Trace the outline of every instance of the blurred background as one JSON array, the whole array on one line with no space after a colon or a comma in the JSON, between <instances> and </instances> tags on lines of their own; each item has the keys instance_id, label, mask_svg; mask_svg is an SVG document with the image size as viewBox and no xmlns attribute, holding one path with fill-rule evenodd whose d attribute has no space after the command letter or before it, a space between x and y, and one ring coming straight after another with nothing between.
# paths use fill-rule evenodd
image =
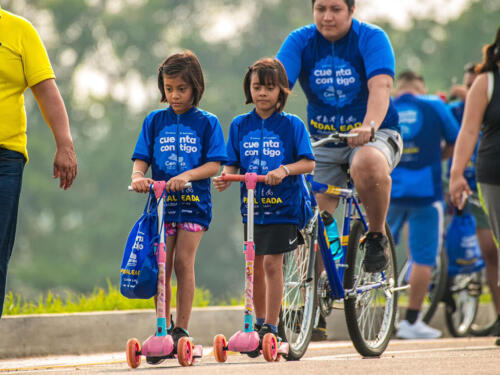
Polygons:
<instances>
[{"instance_id":1,"label":"blurred background","mask_svg":"<svg viewBox=\"0 0 500 375\"><path fill-rule=\"evenodd\" d=\"M226 135L232 118L252 108L244 105L242 83L247 67L260 57L275 55L289 31L312 22L311 2L306 0L0 0L1 7L29 19L40 33L48 51L69 114L79 165L79 175L70 191L59 191L58 182L51 179L55 144L30 91L26 93L30 161L25 170L20 207L17 237L10 265L7 290L31 299L46 291L86 293L106 285L107 279L117 286L123 249L128 233L144 208L145 196L127 192L132 166L130 158L145 115L155 109L163 107L156 84L158 65L169 55L182 49L191 49L199 57L206 78L206 90L199 107L218 115ZM415 70L424 76L430 92L447 91L453 83L461 81L465 62L481 60L481 46L492 41L500 19L500 0L358 0L355 18L380 25L387 31L395 50L397 74L406 68ZM244 284L242 242L243 238L239 205L239 190L234 186L225 193L212 192L214 208L212 225L202 240L196 260L196 284L209 290L214 303L240 297ZM306 119L304 95L298 85L293 92L285 110Z\"/></svg>"}]
</instances>

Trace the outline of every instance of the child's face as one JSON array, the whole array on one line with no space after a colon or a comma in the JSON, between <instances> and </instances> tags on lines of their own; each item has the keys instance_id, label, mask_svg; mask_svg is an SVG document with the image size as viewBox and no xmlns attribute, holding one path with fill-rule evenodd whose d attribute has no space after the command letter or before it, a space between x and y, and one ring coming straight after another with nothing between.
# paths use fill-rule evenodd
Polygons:
<instances>
[{"instance_id":1,"label":"child's face","mask_svg":"<svg viewBox=\"0 0 500 375\"><path fill-rule=\"evenodd\" d=\"M258 75L259 74L253 73L251 77L250 86L250 91L253 102L256 108L257 113L263 117L267 117L273 113L277 109L277 105L280 92L280 87L271 83L264 85L260 83Z\"/></svg>"},{"instance_id":2,"label":"child's face","mask_svg":"<svg viewBox=\"0 0 500 375\"><path fill-rule=\"evenodd\" d=\"M175 76L175 77L163 75L163 81L165 94L168 102L176 114L181 114L187 111L192 107L193 99L193 90L191 85L187 82L180 76Z\"/></svg>"}]
</instances>

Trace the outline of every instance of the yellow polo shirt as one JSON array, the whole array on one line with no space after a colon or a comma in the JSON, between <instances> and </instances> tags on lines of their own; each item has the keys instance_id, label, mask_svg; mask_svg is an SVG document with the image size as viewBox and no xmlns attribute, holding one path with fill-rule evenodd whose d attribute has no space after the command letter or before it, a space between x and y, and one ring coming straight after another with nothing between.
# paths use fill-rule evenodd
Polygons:
<instances>
[{"instance_id":1,"label":"yellow polo shirt","mask_svg":"<svg viewBox=\"0 0 500 375\"><path fill-rule=\"evenodd\" d=\"M31 23L23 18L4 10L0 7L0 147L22 153L28 161L27 148L26 125L26 114L24 104L24 93L28 87L31 87L45 80L55 78L46 50L37 32Z\"/></svg>"}]
</instances>

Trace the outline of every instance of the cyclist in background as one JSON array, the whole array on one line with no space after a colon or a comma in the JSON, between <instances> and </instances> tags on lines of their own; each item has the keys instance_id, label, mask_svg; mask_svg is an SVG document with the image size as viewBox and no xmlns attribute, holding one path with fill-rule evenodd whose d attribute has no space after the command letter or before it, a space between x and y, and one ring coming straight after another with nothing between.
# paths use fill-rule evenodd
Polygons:
<instances>
[{"instance_id":1,"label":"cyclist in background","mask_svg":"<svg viewBox=\"0 0 500 375\"><path fill-rule=\"evenodd\" d=\"M405 222L409 222L409 248L411 262L409 300L405 318L398 327L397 337L405 339L428 339L441 337L441 332L425 324L419 317L421 308L431 280L432 268L436 263L436 258L442 242L443 218L444 218L443 191L441 177L441 158L450 157L458 131L458 124L447 106L439 97L422 95L425 88L423 78L410 70L400 74L397 80L395 105L399 115L399 122L404 143L404 150L401 161L391 174L392 180L391 202L387 218L392 233L397 244L402 226ZM440 149L443 138L446 144L444 150Z\"/></svg>"},{"instance_id":2,"label":"cyclist in background","mask_svg":"<svg viewBox=\"0 0 500 375\"><path fill-rule=\"evenodd\" d=\"M385 234L385 221L389 203L391 184L390 172L398 163L402 149L402 142L399 132L397 112L391 102L390 97L395 69L395 60L392 46L385 32L379 27L361 22L354 18L355 0L312 0L314 23L300 28L290 33L280 48L277 57L283 64L287 72L290 88L292 88L298 79L307 98L308 126L312 138L327 137L331 132L357 133L358 137L350 138L347 146L330 144L315 149L316 165L315 180L321 183L342 186L346 186L346 174L341 166L348 164L356 189L365 208L369 221L369 232L366 239L364 267L367 272L379 272L387 266L387 254L388 240ZM332 215L337 207L338 199L324 194L318 194L317 199L320 208ZM371 136L371 121L376 129L376 141L369 143Z\"/></svg>"}]
</instances>

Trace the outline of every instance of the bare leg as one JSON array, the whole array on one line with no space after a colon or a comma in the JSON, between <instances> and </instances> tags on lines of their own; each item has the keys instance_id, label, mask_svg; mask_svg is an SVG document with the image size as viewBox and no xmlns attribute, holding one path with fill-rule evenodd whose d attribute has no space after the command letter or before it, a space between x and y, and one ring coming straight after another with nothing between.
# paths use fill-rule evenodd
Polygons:
<instances>
[{"instance_id":1,"label":"bare leg","mask_svg":"<svg viewBox=\"0 0 500 375\"><path fill-rule=\"evenodd\" d=\"M390 200L391 183L390 170L388 163L382 152L375 148L370 146L362 146L354 155L351 165L350 170L356 189L365 208L369 223L369 228L370 232L376 232L385 233L385 222Z\"/></svg>"},{"instance_id":2,"label":"bare leg","mask_svg":"<svg viewBox=\"0 0 500 375\"><path fill-rule=\"evenodd\" d=\"M198 246L205 231L195 232L188 232L178 228L177 235L177 240L175 248L175 252L174 267L177 279L177 299L178 303L177 307L176 326L187 330L193 302L195 287L195 278L194 269L195 257Z\"/></svg>"},{"instance_id":3,"label":"bare leg","mask_svg":"<svg viewBox=\"0 0 500 375\"><path fill-rule=\"evenodd\" d=\"M264 269L266 281L266 322L274 325L278 325L279 316L283 295L283 260L284 254L264 255Z\"/></svg>"},{"instance_id":4,"label":"bare leg","mask_svg":"<svg viewBox=\"0 0 500 375\"><path fill-rule=\"evenodd\" d=\"M254 269L254 278L253 297L253 301L255 313L256 318L266 318L266 282L264 270L264 257L266 256L260 255L255 256Z\"/></svg>"},{"instance_id":5,"label":"bare leg","mask_svg":"<svg viewBox=\"0 0 500 375\"><path fill-rule=\"evenodd\" d=\"M421 310L423 302L428 290L431 279L432 273L432 267L428 266L421 265L413 263L411 270L409 282L410 286L409 293L409 301L408 308L412 310Z\"/></svg>"},{"instance_id":6,"label":"bare leg","mask_svg":"<svg viewBox=\"0 0 500 375\"><path fill-rule=\"evenodd\" d=\"M493 301L497 315L500 315L500 288L497 283L498 277L498 261L497 248L495 244L491 230L486 228L477 228L476 231L481 251L486 264L486 271L487 283L490 289L492 295Z\"/></svg>"}]
</instances>

